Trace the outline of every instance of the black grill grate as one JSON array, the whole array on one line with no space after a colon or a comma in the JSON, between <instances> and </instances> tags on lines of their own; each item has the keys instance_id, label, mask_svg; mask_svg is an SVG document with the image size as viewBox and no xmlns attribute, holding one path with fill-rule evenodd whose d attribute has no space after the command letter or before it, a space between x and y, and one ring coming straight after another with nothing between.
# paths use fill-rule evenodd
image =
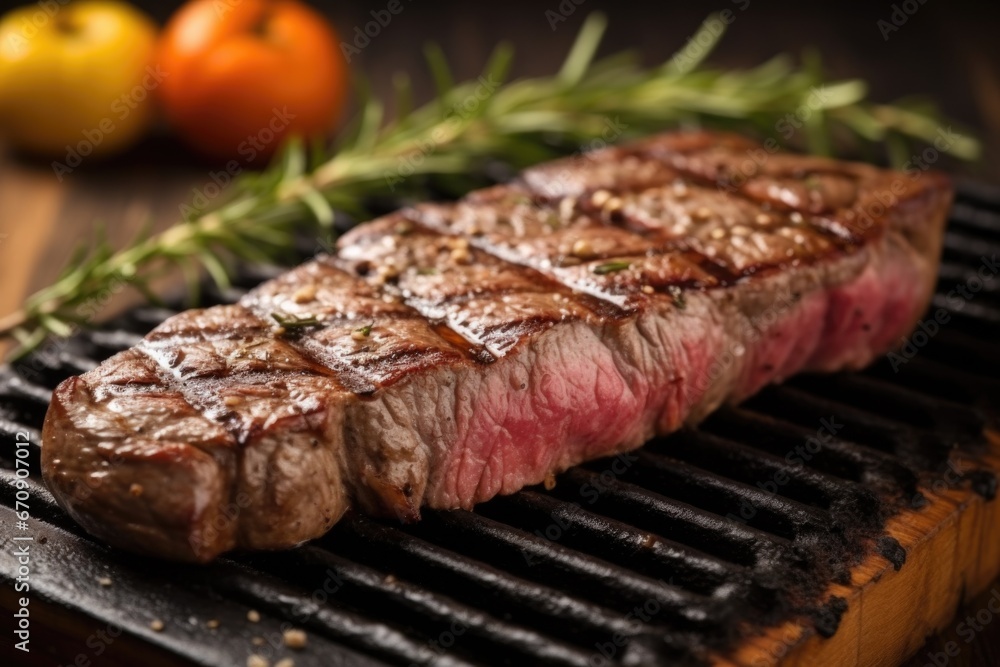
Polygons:
<instances>
[{"instance_id":1,"label":"black grill grate","mask_svg":"<svg viewBox=\"0 0 1000 667\"><path fill-rule=\"evenodd\" d=\"M295 665L435 664L538 664L569 665L698 663L750 630L794 616L810 619L817 633L832 634L844 609L843 601L819 597L831 581L847 582L850 567L874 548L899 569L906 555L895 541L880 534L885 518L901 508L920 509L927 501L919 489L941 478L956 450L974 459L1000 400L1000 279L984 281L972 299L959 303L947 295L1000 250L1000 192L974 184L962 189L953 210L935 306L948 308L953 318L901 365L885 359L861 374L801 378L763 392L740 407L722 409L699 428L652 442L640 451L570 469L552 490L530 489L483 504L473 512L427 512L424 521L411 527L349 515L326 537L292 552L241 555L201 567L163 563L119 553L89 539L55 504L38 479L38 435L51 390L59 381L134 343L173 310L137 307L99 331L87 333L0 370L1 524L5 535L14 534L14 439L19 431L29 433L32 596L83 619L59 664L68 664L80 654L99 665L97 646L130 641L167 664L244 665L252 652L276 659L289 653L281 644L281 628L293 625L308 629L310 645L295 656ZM216 301L232 301L264 276L247 273L233 290L210 295ZM961 481L992 498L997 480L975 471ZM0 556L0 575L9 580L17 575L9 547ZM247 621L248 608L260 612L260 623ZM153 618L165 623L162 633L149 629Z\"/></svg>"}]
</instances>

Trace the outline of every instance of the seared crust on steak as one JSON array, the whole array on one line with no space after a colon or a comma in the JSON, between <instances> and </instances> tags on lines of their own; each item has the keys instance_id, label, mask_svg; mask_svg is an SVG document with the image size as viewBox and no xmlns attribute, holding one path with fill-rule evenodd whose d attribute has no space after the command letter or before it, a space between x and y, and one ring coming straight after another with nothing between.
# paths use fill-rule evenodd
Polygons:
<instances>
[{"instance_id":1,"label":"seared crust on steak","mask_svg":"<svg viewBox=\"0 0 1000 667\"><path fill-rule=\"evenodd\" d=\"M458 203L419 205L358 227L342 239L336 254L317 258L256 289L236 305L189 311L167 320L140 344L56 389L43 433L43 471L56 498L86 529L116 545L169 558L206 561L231 548L285 548L325 533L348 508L414 521L422 507L461 508L542 480L581 461L638 447L648 438L696 422L724 401L737 401L798 371L858 368L889 349L912 327L930 300L951 189L946 178L933 172L912 176L864 165L775 153L738 136L709 133L669 134L528 169L516 182L473 193ZM276 331L271 313L318 320L319 324Z\"/></svg>"}]
</instances>

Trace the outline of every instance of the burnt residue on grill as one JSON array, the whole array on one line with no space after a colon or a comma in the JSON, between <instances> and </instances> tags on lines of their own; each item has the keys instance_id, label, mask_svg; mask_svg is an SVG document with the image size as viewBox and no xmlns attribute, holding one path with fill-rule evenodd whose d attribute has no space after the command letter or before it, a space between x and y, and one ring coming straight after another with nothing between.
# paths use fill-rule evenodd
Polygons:
<instances>
[{"instance_id":1,"label":"burnt residue on grill","mask_svg":"<svg viewBox=\"0 0 1000 667\"><path fill-rule=\"evenodd\" d=\"M16 433L24 433L33 444L26 457L38 599L84 618L93 627L113 626L170 664L243 665L254 652L276 661L287 654L280 640L281 627L303 627L311 637L307 648L294 654L295 665L438 664L506 664L601 665L698 664L770 625L795 617L824 638L835 633L848 602L825 594L831 582L848 583L852 566L874 554L895 569L906 568L906 550L884 532L885 520L902 509L920 510L934 491L963 484L990 500L996 495L997 478L975 465L986 446L984 430L997 427L1000 357L993 342L1000 333L1000 289L990 282L960 305L947 296L1000 247L1000 195L976 188L961 191L952 215L935 306L948 309L951 320L937 331L860 373L798 378L767 390L740 406L721 409L699 426L652 442L638 451L589 463L560 474L552 488L532 488L485 503L473 511L425 512L422 522L410 526L350 514L324 538L289 552L239 555L200 567L155 562L107 549L87 536L55 504L38 479L38 436L50 392L58 382L131 345L174 311L150 306L133 309L104 327L0 369L0 521L8 535L15 519ZM212 302L230 302L273 273L247 270L226 292L207 290ZM10 579L16 570L5 548L0 573ZM149 629L153 618L165 625L159 633ZM251 608L261 620L245 620Z\"/></svg>"}]
</instances>

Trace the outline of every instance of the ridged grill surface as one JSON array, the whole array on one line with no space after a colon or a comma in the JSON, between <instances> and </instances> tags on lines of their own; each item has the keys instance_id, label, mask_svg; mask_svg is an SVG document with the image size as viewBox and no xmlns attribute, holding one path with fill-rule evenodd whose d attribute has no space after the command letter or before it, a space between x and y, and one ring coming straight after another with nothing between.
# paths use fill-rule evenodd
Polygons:
<instances>
[{"instance_id":1,"label":"ridged grill surface","mask_svg":"<svg viewBox=\"0 0 1000 667\"><path fill-rule=\"evenodd\" d=\"M84 615L86 627L120 629L175 657L179 664L244 665L252 652L276 658L293 654L280 644L283 627L306 628L309 646L294 655L296 665L663 664L699 663L754 629L796 615L824 636L835 632L845 603L821 595L831 581L847 582L849 568L873 550L903 568L906 555L895 541L880 534L886 517L904 508L920 510L933 483L965 484L992 499L997 480L966 465L960 480L947 465L957 455L973 461L1000 403L1000 278L978 270L1000 255L1000 192L983 186L964 186L953 209L934 308L946 308L952 319L932 335L912 338L914 347L861 373L798 378L712 416L700 427L654 441L638 451L571 469L551 489L533 488L480 505L475 511L426 512L421 524L405 525L349 515L326 537L290 552L237 555L204 567L158 562L115 551L89 538L59 509L40 481L37 446L50 392L60 381L129 346L174 311L156 307L138 307L108 324L0 370L0 536L0 575L10 587L17 570L8 538L15 534L15 441L19 431L31 437L29 494L33 597ZM211 303L233 301L263 277L249 270L225 293L209 292ZM964 284L973 297L948 296ZM153 618L164 622L162 633L149 628ZM249 609L259 611L260 622L247 621ZM77 650L94 659L85 641Z\"/></svg>"}]
</instances>

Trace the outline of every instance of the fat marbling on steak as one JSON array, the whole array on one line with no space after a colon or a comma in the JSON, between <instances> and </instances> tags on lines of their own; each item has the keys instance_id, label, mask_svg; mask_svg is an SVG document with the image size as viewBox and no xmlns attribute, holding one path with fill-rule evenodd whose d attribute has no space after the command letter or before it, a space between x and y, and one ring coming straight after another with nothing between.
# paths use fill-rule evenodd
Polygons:
<instances>
[{"instance_id":1,"label":"fat marbling on steak","mask_svg":"<svg viewBox=\"0 0 1000 667\"><path fill-rule=\"evenodd\" d=\"M531 168L513 183L479 191L456 203L419 205L358 227L341 240L339 248L258 287L238 304L187 311L168 319L137 346L58 386L43 429L43 466L47 483L63 507L91 533L124 548L176 559L206 561L233 548L272 549L292 546L326 532L348 508L415 521L422 507L463 508L541 481L579 462L636 448L649 438L698 421L725 401L738 401L795 373L862 367L892 347L915 323L931 297L951 189L946 178L933 172L911 175L825 159L768 152L746 139L714 133L669 134ZM271 313L318 323L275 329Z\"/></svg>"}]
</instances>

